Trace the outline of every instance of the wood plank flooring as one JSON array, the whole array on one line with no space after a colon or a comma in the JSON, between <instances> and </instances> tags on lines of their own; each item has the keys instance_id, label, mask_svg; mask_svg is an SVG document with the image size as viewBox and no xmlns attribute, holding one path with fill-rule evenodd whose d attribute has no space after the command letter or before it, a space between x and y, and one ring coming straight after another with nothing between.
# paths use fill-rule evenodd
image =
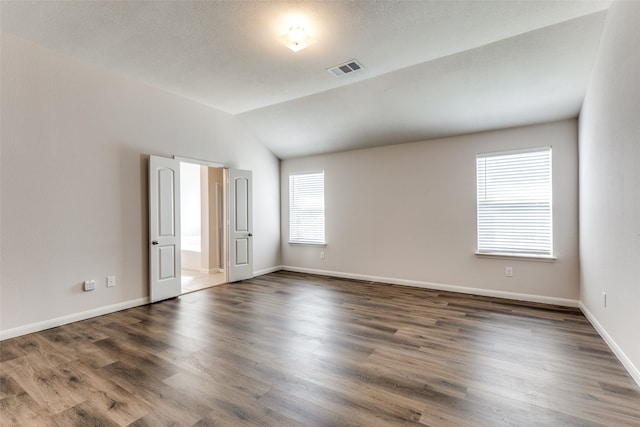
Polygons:
<instances>
[{"instance_id":1,"label":"wood plank flooring","mask_svg":"<svg viewBox=\"0 0 640 427\"><path fill-rule=\"evenodd\" d=\"M466 426L640 426L640 390L579 310L428 290L283 272L277 272L240 283L218 286L153 305L136 308L5 341L0 344L0 425L115 426L248 426L370 426L395 425Z\"/></svg>"}]
</instances>

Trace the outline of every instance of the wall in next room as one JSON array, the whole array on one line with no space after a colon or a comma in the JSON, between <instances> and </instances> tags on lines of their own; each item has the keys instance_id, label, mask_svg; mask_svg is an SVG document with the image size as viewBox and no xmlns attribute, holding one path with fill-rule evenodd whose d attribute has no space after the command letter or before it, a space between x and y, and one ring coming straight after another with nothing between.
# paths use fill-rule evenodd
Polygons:
<instances>
[{"instance_id":1,"label":"wall in next room","mask_svg":"<svg viewBox=\"0 0 640 427\"><path fill-rule=\"evenodd\" d=\"M577 207L578 203L577 120L558 122L429 141L285 160L281 162L281 199L282 261L285 266L300 270L334 272L350 277L371 277L421 285L445 285L475 293L530 295L528 299L577 305L579 294L578 235ZM537 146L553 146L554 240L555 262L542 262L480 258L474 255L476 248L476 153L518 149ZM326 247L288 245L288 175L292 172L325 170ZM505 277L505 266L513 267L513 277ZM320 252L324 252L325 260L320 259Z\"/></svg>"}]
</instances>

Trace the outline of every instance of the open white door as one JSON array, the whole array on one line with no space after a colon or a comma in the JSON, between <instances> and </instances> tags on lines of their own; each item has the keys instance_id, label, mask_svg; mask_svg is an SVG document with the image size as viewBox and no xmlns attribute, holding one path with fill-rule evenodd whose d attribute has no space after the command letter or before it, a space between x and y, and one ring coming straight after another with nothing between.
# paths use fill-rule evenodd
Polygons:
<instances>
[{"instance_id":1,"label":"open white door","mask_svg":"<svg viewBox=\"0 0 640 427\"><path fill-rule=\"evenodd\" d=\"M229 169L228 173L229 197L229 273L228 278L229 282L235 282L253 277L253 245L252 222L252 171Z\"/></svg>"},{"instance_id":2,"label":"open white door","mask_svg":"<svg viewBox=\"0 0 640 427\"><path fill-rule=\"evenodd\" d=\"M181 292L181 255L180 232L180 160L150 156L149 181L150 264L150 301L154 302L179 296Z\"/></svg>"}]
</instances>

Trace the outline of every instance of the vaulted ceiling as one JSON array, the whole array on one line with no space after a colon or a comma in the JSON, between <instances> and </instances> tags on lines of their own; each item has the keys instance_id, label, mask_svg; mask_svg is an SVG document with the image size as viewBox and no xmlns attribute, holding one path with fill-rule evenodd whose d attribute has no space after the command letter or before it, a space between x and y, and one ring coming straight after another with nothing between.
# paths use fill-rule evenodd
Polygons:
<instances>
[{"instance_id":1,"label":"vaulted ceiling","mask_svg":"<svg viewBox=\"0 0 640 427\"><path fill-rule=\"evenodd\" d=\"M18 36L237 116L280 158L415 141L575 117L579 114L610 0L421 1L177 1L173 2L111 1L1 1L1 29ZM279 39L294 19L299 19L317 42L294 54ZM365 67L362 71L336 78L325 69L356 58Z\"/></svg>"}]
</instances>

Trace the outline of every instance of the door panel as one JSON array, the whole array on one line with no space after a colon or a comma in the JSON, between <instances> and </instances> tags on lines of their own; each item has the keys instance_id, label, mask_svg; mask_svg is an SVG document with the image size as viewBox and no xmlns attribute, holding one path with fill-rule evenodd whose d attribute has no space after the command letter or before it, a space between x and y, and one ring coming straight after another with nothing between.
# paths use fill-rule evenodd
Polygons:
<instances>
[{"instance_id":1,"label":"door panel","mask_svg":"<svg viewBox=\"0 0 640 427\"><path fill-rule=\"evenodd\" d=\"M253 277L253 245L252 222L252 171L229 169L229 204L230 234L229 239L230 243L229 258L229 281L232 282L243 280Z\"/></svg>"},{"instance_id":2,"label":"door panel","mask_svg":"<svg viewBox=\"0 0 640 427\"><path fill-rule=\"evenodd\" d=\"M247 207L248 205L247 200L248 194L247 190L248 184L248 180L244 177L238 177L233 181L235 186L235 194L236 198L235 203L235 230L239 232L249 232L248 223L248 214Z\"/></svg>"},{"instance_id":3,"label":"door panel","mask_svg":"<svg viewBox=\"0 0 640 427\"><path fill-rule=\"evenodd\" d=\"M161 237L170 237L175 235L175 231L176 221L174 208L175 204L174 197L175 193L175 189L174 185L176 178L174 170L165 168L157 169L158 183L158 202L159 206L158 225L158 235Z\"/></svg>"},{"instance_id":4,"label":"door panel","mask_svg":"<svg viewBox=\"0 0 640 427\"><path fill-rule=\"evenodd\" d=\"M245 265L249 262L248 251L248 239L239 238L241 239L236 239L236 265L240 266L241 265Z\"/></svg>"},{"instance_id":5,"label":"door panel","mask_svg":"<svg viewBox=\"0 0 640 427\"><path fill-rule=\"evenodd\" d=\"M178 296L181 292L180 212L180 199L179 191L180 185L179 160L150 156L149 169L149 216L150 234L150 301L154 302Z\"/></svg>"},{"instance_id":6,"label":"door panel","mask_svg":"<svg viewBox=\"0 0 640 427\"><path fill-rule=\"evenodd\" d=\"M176 269L175 262L175 246L171 245L161 246L159 248L160 263L159 264L159 279L163 280L175 278L175 273Z\"/></svg>"}]
</instances>

